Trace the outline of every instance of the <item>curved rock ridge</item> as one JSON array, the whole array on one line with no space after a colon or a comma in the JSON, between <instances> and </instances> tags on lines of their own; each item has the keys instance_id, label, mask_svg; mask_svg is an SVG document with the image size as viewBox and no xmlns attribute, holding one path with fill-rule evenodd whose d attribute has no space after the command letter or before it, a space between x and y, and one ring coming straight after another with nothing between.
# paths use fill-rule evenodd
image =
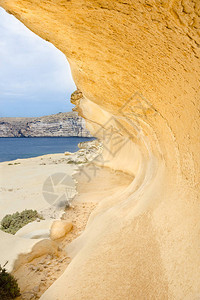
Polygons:
<instances>
[{"instance_id":1,"label":"curved rock ridge","mask_svg":"<svg viewBox=\"0 0 200 300\"><path fill-rule=\"evenodd\" d=\"M105 0L73 0L69 1L57 0L40 1L36 0L0 0L0 4L9 12L13 14L29 28L42 37L52 43L65 54L69 61L75 83L81 92L74 98L79 114L85 118L91 134L100 138L104 147L101 165L110 167L114 172L119 170L132 176L133 180L123 191L116 192L102 199L98 207L91 216L85 232L66 249L74 257L64 274L41 296L43 300L92 299L198 299L200 295L200 238L199 167L200 131L199 106L200 92L199 83L200 61L200 2L196 0L141 0L137 1Z\"/></svg>"}]
</instances>

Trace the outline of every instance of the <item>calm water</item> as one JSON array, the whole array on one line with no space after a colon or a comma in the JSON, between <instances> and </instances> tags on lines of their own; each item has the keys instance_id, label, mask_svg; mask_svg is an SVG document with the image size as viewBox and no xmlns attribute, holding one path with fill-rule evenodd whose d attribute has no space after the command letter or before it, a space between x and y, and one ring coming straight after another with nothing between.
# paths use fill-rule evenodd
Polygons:
<instances>
[{"instance_id":1,"label":"calm water","mask_svg":"<svg viewBox=\"0 0 200 300\"><path fill-rule=\"evenodd\" d=\"M33 138L0 138L0 162L14 160L20 158L27 158L34 157L46 154L61 153L67 151L72 152L76 152L78 149L78 143L84 141L88 141L94 139L92 138L70 137L35 137Z\"/></svg>"}]
</instances>

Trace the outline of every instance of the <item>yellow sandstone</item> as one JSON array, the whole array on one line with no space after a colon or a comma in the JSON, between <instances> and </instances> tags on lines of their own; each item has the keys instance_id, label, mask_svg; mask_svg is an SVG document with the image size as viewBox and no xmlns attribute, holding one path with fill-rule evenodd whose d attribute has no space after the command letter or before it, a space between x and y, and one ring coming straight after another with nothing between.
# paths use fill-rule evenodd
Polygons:
<instances>
[{"instance_id":1,"label":"yellow sandstone","mask_svg":"<svg viewBox=\"0 0 200 300\"><path fill-rule=\"evenodd\" d=\"M191 300L200 298L200 171L200 138L200 86L199 82L200 66L200 0L194 0L75 0L0 0L0 5L15 16L29 28L44 39L52 43L65 54L70 64L74 80L78 89L78 97L74 97L77 111L86 119L88 128L92 134L100 138L104 148L103 152L104 166L110 167L115 172L120 170L132 176L132 182L121 191L105 194L98 207L90 218L84 233L68 247L67 251L74 258L64 273L42 296L41 300L87 300L161 299ZM108 184L102 176L99 182L101 187ZM94 192L87 195L88 199L95 196Z\"/></svg>"}]
</instances>

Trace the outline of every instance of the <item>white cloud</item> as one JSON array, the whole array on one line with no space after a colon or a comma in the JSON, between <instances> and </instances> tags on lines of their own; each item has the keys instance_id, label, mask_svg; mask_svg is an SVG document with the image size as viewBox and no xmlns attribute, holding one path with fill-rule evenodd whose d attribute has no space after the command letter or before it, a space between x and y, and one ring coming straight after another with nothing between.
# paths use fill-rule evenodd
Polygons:
<instances>
[{"instance_id":1,"label":"white cloud","mask_svg":"<svg viewBox=\"0 0 200 300\"><path fill-rule=\"evenodd\" d=\"M55 97L56 93L65 93L69 95L75 90L75 86L71 74L68 62L63 54L51 44L43 40L28 29L14 17L5 12L3 9L0 9L0 101L6 101L6 96L22 95L20 96L26 98L40 97L40 93L43 97L44 101L50 101L49 97L44 97L45 91L49 96L52 92L52 97ZM18 96L15 101L21 101Z\"/></svg>"}]
</instances>

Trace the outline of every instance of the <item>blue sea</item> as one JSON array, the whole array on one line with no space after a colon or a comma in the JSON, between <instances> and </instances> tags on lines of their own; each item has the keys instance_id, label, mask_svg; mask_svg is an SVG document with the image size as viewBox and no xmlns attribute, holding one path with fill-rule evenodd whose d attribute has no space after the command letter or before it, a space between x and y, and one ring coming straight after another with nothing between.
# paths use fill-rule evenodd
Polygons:
<instances>
[{"instance_id":1,"label":"blue sea","mask_svg":"<svg viewBox=\"0 0 200 300\"><path fill-rule=\"evenodd\" d=\"M7 161L11 161L11 160L27 158L39 156L47 154L63 153L67 151L71 152L75 152L79 149L77 144L84 141L89 141L95 138L69 137L43 137L21 138L6 138L0 138L0 162Z\"/></svg>"}]
</instances>

